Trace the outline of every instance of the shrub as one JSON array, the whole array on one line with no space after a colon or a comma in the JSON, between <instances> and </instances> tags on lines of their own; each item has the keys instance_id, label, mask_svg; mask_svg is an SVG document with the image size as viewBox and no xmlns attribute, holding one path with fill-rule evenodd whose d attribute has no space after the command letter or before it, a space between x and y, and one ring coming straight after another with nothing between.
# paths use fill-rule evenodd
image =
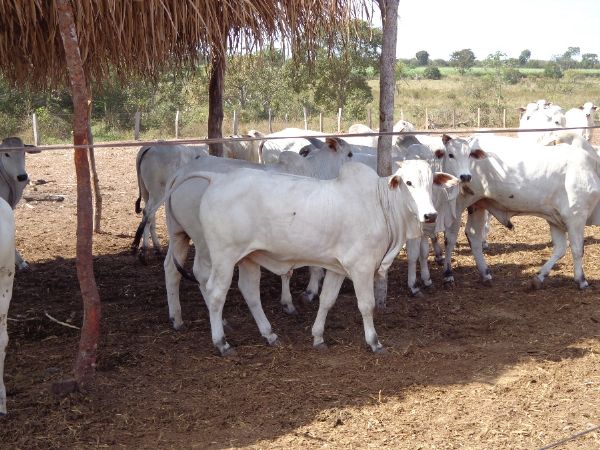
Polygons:
<instances>
[{"instance_id":1,"label":"shrub","mask_svg":"<svg viewBox=\"0 0 600 450\"><path fill-rule=\"evenodd\" d=\"M513 85L517 84L524 76L525 75L518 70L519 69L513 68L509 68L504 71L503 76L504 79L506 83Z\"/></svg>"},{"instance_id":2,"label":"shrub","mask_svg":"<svg viewBox=\"0 0 600 450\"><path fill-rule=\"evenodd\" d=\"M438 67L428 67L424 70L423 75L425 79L436 80L440 80L441 78L441 73Z\"/></svg>"},{"instance_id":3,"label":"shrub","mask_svg":"<svg viewBox=\"0 0 600 450\"><path fill-rule=\"evenodd\" d=\"M550 63L545 67L544 72L544 76L549 78L558 79L559 79L563 77L563 73L559 65L555 63Z\"/></svg>"}]
</instances>

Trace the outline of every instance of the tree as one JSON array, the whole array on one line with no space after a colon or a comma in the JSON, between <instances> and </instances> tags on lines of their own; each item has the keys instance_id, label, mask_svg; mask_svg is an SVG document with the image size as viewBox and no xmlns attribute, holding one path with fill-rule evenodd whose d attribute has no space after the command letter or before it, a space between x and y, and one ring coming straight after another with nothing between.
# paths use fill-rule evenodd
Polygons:
<instances>
[{"instance_id":1,"label":"tree","mask_svg":"<svg viewBox=\"0 0 600 450\"><path fill-rule=\"evenodd\" d=\"M463 50L452 52L450 59L450 64L453 66L458 68L459 73L463 74L472 67L474 66L475 62L475 55L471 49L463 49Z\"/></svg>"},{"instance_id":2,"label":"tree","mask_svg":"<svg viewBox=\"0 0 600 450\"><path fill-rule=\"evenodd\" d=\"M519 59L518 57L518 62L520 66L525 66L528 62L531 56L531 51L527 49L524 49L520 54Z\"/></svg>"},{"instance_id":3,"label":"tree","mask_svg":"<svg viewBox=\"0 0 600 450\"><path fill-rule=\"evenodd\" d=\"M555 57L555 60L562 70L573 68L577 66L578 62L572 58L580 54L580 47L569 47L561 56Z\"/></svg>"},{"instance_id":4,"label":"tree","mask_svg":"<svg viewBox=\"0 0 600 450\"><path fill-rule=\"evenodd\" d=\"M433 67L428 67L424 70L423 74L424 78L433 80L437 80L441 79L441 73L438 67L432 66Z\"/></svg>"},{"instance_id":5,"label":"tree","mask_svg":"<svg viewBox=\"0 0 600 450\"><path fill-rule=\"evenodd\" d=\"M563 77L563 73L558 63L552 62L553 63L548 63L544 70L544 76L549 77L547 78L559 79Z\"/></svg>"},{"instance_id":6,"label":"tree","mask_svg":"<svg viewBox=\"0 0 600 450\"><path fill-rule=\"evenodd\" d=\"M600 62L598 58L598 55L594 53L587 53L581 55L582 59L581 62L581 66L584 68L589 68L589 69L598 67L600 64Z\"/></svg>"},{"instance_id":7,"label":"tree","mask_svg":"<svg viewBox=\"0 0 600 450\"><path fill-rule=\"evenodd\" d=\"M424 50L420 50L422 51L418 51L415 55L416 58L419 66L427 66L429 62L429 53Z\"/></svg>"}]
</instances>

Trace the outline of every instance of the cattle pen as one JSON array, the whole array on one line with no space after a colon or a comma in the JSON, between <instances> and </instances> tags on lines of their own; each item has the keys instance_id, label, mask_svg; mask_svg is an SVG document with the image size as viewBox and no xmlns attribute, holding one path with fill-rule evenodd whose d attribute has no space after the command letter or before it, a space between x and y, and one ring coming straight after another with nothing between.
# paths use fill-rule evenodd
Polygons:
<instances>
[{"instance_id":1,"label":"cattle pen","mask_svg":"<svg viewBox=\"0 0 600 450\"><path fill-rule=\"evenodd\" d=\"M495 276L492 288L481 285L465 236L460 237L455 256L456 288L443 289L441 267L432 267L434 286L420 299L408 299L405 255L401 252L389 275L388 310L375 318L380 337L389 352L375 356L365 350L360 317L350 282L346 282L326 324L330 350L322 354L311 347L310 330L317 307L296 302L302 308L299 317L289 317L280 310L279 278L264 272L261 290L265 311L284 345L274 349L264 344L236 287L230 290L224 313L232 329L227 335L239 351L236 360L217 357L211 345L207 312L196 286L182 283L182 305L187 326L179 333L170 329L167 319L162 260L156 257L144 266L128 251L139 218L133 212L137 189L134 168L136 147L100 148L96 155L105 203L103 232L94 236L94 263L103 306L102 337L96 387L86 394L55 395L50 385L68 376L79 333L74 327L81 322L81 304L75 275L74 244L75 180L68 168L73 154L65 148L30 156L27 169L32 181L17 209L17 246L35 270L17 274L9 318L10 343L6 359L9 412L0 429L0 441L8 447L27 448L104 447L318 447L343 448L369 445L382 448L541 448L597 426L600 407L600 305L598 301L600 285L600 229L587 226L585 262L590 288L580 293L573 284L571 258L567 255L550 275L544 290L526 291L526 282L550 253L550 239L546 223L537 218L517 217L513 232L493 221L487 258ZM597 429L565 443L562 448L595 448L600 443ZM292 293L297 297L306 282L306 273L292 282ZM159 236L165 241L164 222L159 219Z\"/></svg>"}]
</instances>

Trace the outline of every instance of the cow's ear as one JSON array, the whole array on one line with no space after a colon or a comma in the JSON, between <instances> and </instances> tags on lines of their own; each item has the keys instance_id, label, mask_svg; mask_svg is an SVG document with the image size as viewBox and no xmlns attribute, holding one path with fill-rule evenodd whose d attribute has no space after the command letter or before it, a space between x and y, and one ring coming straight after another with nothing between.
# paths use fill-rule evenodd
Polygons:
<instances>
[{"instance_id":1,"label":"cow's ear","mask_svg":"<svg viewBox=\"0 0 600 450\"><path fill-rule=\"evenodd\" d=\"M332 151L336 151L340 150L344 142L342 139L338 138L337 138L330 137L326 138L325 143Z\"/></svg>"},{"instance_id":2,"label":"cow's ear","mask_svg":"<svg viewBox=\"0 0 600 450\"><path fill-rule=\"evenodd\" d=\"M445 133L442 137L442 141L444 145L447 145L452 139L452 137L446 134Z\"/></svg>"},{"instance_id":3,"label":"cow's ear","mask_svg":"<svg viewBox=\"0 0 600 450\"><path fill-rule=\"evenodd\" d=\"M582 106L577 107L581 110L585 109L584 108L583 104Z\"/></svg>"},{"instance_id":4,"label":"cow's ear","mask_svg":"<svg viewBox=\"0 0 600 450\"><path fill-rule=\"evenodd\" d=\"M487 157L487 153L484 150L480 149L476 149L472 151L471 150L470 156L478 160L484 159Z\"/></svg>"},{"instance_id":5,"label":"cow's ear","mask_svg":"<svg viewBox=\"0 0 600 450\"><path fill-rule=\"evenodd\" d=\"M519 108L515 108L522 113L526 111L526 108L524 107L517 107Z\"/></svg>"},{"instance_id":6,"label":"cow's ear","mask_svg":"<svg viewBox=\"0 0 600 450\"><path fill-rule=\"evenodd\" d=\"M447 187L451 187L459 183L459 179L447 173L443 172L435 172L433 178L433 183L440 186Z\"/></svg>"},{"instance_id":7,"label":"cow's ear","mask_svg":"<svg viewBox=\"0 0 600 450\"><path fill-rule=\"evenodd\" d=\"M390 189L397 189L400 185L402 181L402 178L398 175L392 175L388 180L388 184Z\"/></svg>"},{"instance_id":8,"label":"cow's ear","mask_svg":"<svg viewBox=\"0 0 600 450\"><path fill-rule=\"evenodd\" d=\"M309 146L305 146L299 151L299 155L303 157L307 157L311 152L311 147Z\"/></svg>"},{"instance_id":9,"label":"cow's ear","mask_svg":"<svg viewBox=\"0 0 600 450\"><path fill-rule=\"evenodd\" d=\"M436 158L441 159L443 158L445 154L445 150L441 149L437 149L434 153L436 157Z\"/></svg>"},{"instance_id":10,"label":"cow's ear","mask_svg":"<svg viewBox=\"0 0 600 450\"><path fill-rule=\"evenodd\" d=\"M593 105L591 109L595 111L596 109L597 111L597 107L595 104L594 107Z\"/></svg>"}]
</instances>

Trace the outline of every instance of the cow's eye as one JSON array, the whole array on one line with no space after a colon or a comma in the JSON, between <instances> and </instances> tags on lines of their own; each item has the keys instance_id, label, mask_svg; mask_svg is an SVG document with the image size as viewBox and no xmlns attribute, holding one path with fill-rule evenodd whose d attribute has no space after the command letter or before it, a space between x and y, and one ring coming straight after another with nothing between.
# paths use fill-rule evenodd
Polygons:
<instances>
[{"instance_id":1,"label":"cow's eye","mask_svg":"<svg viewBox=\"0 0 600 450\"><path fill-rule=\"evenodd\" d=\"M351 158L353 155L352 151L351 153L350 151L348 154L348 158L349 156Z\"/></svg>"},{"instance_id":2,"label":"cow's eye","mask_svg":"<svg viewBox=\"0 0 600 450\"><path fill-rule=\"evenodd\" d=\"M406 183L407 186L412 186L412 182L408 181Z\"/></svg>"},{"instance_id":3,"label":"cow's eye","mask_svg":"<svg viewBox=\"0 0 600 450\"><path fill-rule=\"evenodd\" d=\"M10 154L9 153L5 153L6 158L7 157L10 157Z\"/></svg>"},{"instance_id":4,"label":"cow's eye","mask_svg":"<svg viewBox=\"0 0 600 450\"><path fill-rule=\"evenodd\" d=\"M448 154L449 158L452 158L453 160L454 156L453 154L449 154L449 156Z\"/></svg>"}]
</instances>

